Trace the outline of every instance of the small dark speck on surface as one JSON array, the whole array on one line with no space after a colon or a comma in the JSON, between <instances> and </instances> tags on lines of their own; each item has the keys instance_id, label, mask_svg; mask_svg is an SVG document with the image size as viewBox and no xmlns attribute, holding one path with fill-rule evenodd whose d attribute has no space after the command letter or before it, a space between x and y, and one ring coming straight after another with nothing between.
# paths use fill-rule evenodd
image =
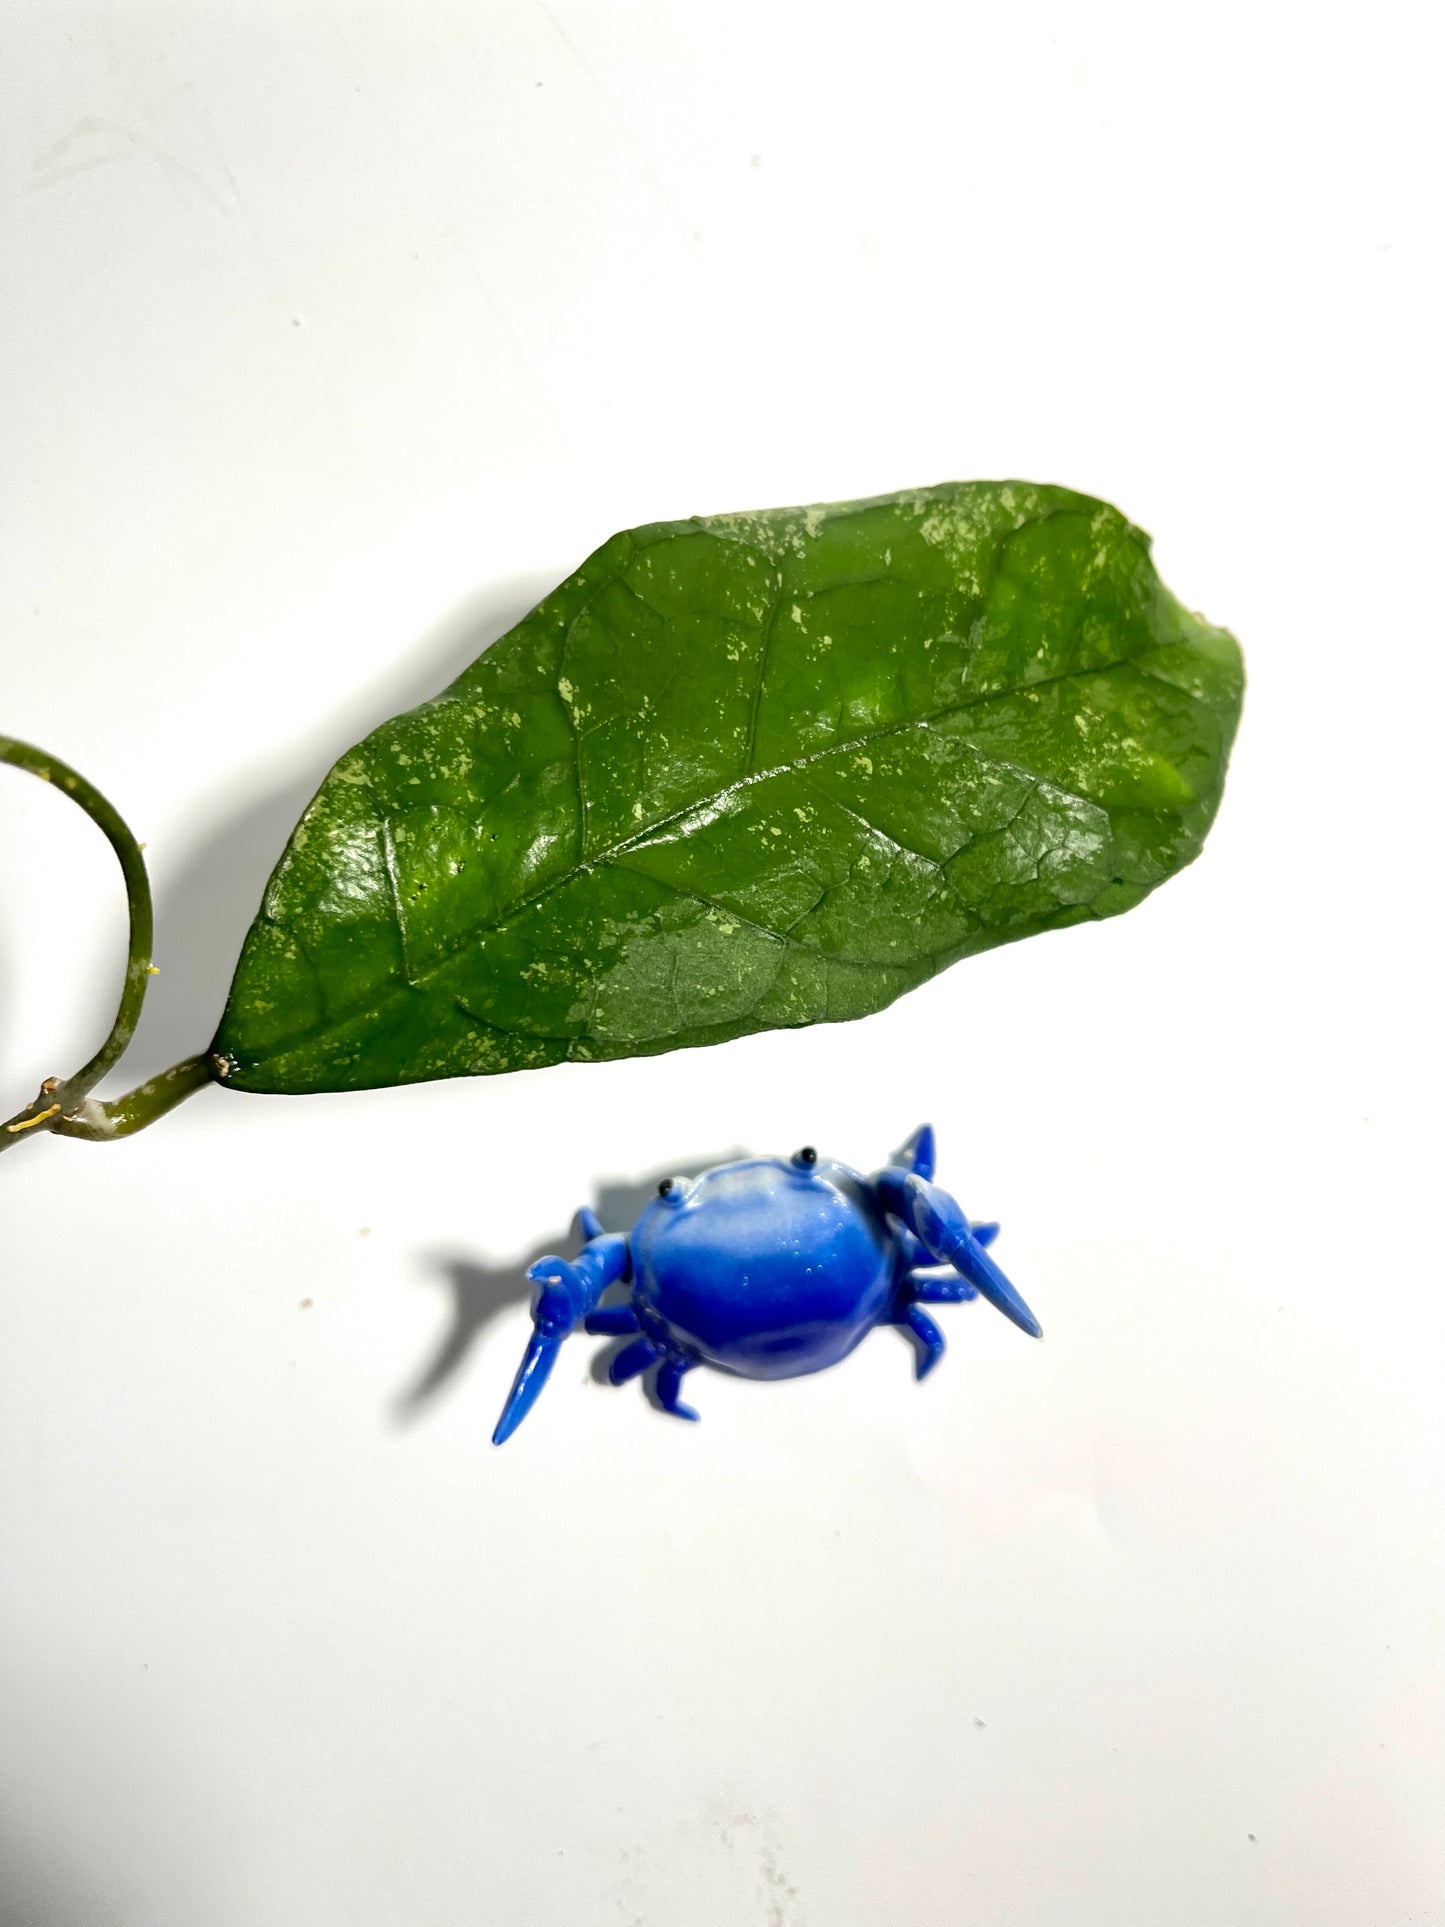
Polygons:
<instances>
[{"instance_id":1,"label":"small dark speck on surface","mask_svg":"<svg viewBox=\"0 0 1445 1927\"><path fill-rule=\"evenodd\" d=\"M1257 1836L1251 1832L1246 1835L1249 1842L1254 1843L1257 1841Z\"/></svg>"},{"instance_id":2,"label":"small dark speck on surface","mask_svg":"<svg viewBox=\"0 0 1445 1927\"><path fill-rule=\"evenodd\" d=\"M986 1722L981 1718L975 1716L973 1722L974 1726L981 1729L986 1727Z\"/></svg>"},{"instance_id":3,"label":"small dark speck on surface","mask_svg":"<svg viewBox=\"0 0 1445 1927\"><path fill-rule=\"evenodd\" d=\"M302 1299L299 1304L298 1308L303 1310L312 1308L314 1302L312 1298L308 1297Z\"/></svg>"}]
</instances>

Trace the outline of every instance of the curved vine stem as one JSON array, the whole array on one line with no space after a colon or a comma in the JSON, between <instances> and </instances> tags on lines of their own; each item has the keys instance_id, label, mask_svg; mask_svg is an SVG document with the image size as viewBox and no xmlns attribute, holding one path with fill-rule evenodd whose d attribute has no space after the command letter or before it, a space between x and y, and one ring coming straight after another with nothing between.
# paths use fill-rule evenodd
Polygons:
<instances>
[{"instance_id":1,"label":"curved vine stem","mask_svg":"<svg viewBox=\"0 0 1445 1927\"><path fill-rule=\"evenodd\" d=\"M214 1077L214 1066L205 1054L187 1060L108 1104L90 1099L89 1092L119 1059L132 1039L152 973L153 913L148 877L140 847L118 812L88 781L57 758L16 739L0 736L0 761L25 770L60 789L81 807L106 836L118 858L124 879L129 916L128 954L120 1003L110 1033L94 1056L73 1077L47 1077L34 1101L0 1127L0 1153L44 1131L96 1141L107 1141L139 1131Z\"/></svg>"}]
</instances>

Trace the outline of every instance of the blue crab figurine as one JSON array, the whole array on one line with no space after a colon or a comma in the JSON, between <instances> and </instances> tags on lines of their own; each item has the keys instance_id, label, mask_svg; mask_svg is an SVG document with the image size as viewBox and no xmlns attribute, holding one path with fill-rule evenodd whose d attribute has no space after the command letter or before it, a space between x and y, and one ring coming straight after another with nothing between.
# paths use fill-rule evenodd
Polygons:
<instances>
[{"instance_id":1,"label":"blue crab figurine","mask_svg":"<svg viewBox=\"0 0 1445 1927\"><path fill-rule=\"evenodd\" d=\"M720 1165L694 1180L664 1179L630 1234L604 1232L594 1212L584 1207L577 1218L586 1242L574 1262L544 1256L527 1273L540 1288L532 1312L535 1329L492 1440L500 1445L516 1430L544 1387L562 1342L581 1325L592 1334L635 1335L612 1362L608 1377L617 1385L657 1366L656 1393L664 1410L689 1421L698 1414L678 1398L683 1374L702 1363L749 1378L778 1379L815 1372L842 1360L877 1324L905 1325L920 1343L916 1375L921 1378L942 1356L945 1339L923 1305L961 1302L981 1295L1030 1335L1042 1336L1038 1321L987 1252L999 1226L970 1223L955 1200L932 1182L935 1163L934 1131L924 1124L890 1164L870 1179L806 1146L789 1159L764 1157ZM626 1302L602 1306L602 1296L616 1283L631 1286Z\"/></svg>"}]
</instances>

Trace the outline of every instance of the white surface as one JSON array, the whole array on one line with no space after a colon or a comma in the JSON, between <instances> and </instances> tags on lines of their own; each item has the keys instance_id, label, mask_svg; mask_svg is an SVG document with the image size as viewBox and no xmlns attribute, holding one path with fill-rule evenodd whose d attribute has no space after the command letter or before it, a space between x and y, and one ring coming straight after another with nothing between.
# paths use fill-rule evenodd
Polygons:
<instances>
[{"instance_id":1,"label":"white surface","mask_svg":"<svg viewBox=\"0 0 1445 1927\"><path fill-rule=\"evenodd\" d=\"M452 673L613 529L660 516L842 497L959 476L1017 474L1101 492L1154 532L1165 580L1244 640L1252 687L1224 810L1202 861L1131 916L971 961L869 1022L648 1060L342 1099L203 1097L127 1146L33 1143L0 1162L0 1920L8 1927L585 1927L1304 1927L1442 1921L1438 979L1440 664L1438 113L1424 7L892 6L863 13L789 4L9 5L0 104L1 727L54 748L104 787L147 841L160 903L160 978L119 1090L206 1042L259 889L302 802L341 748ZM927 1115L966 1209L1004 1220L1000 1254L1048 1329L1037 1347L979 1306L945 1313L950 1356L923 1388L892 1333L819 1379L762 1388L708 1376L695 1429L592 1382L583 1339L505 1453L487 1444L527 1324L515 1270L589 1195L717 1154L815 1141L867 1167ZM0 1050L7 1112L91 1049L118 969L120 898L105 846L59 796L0 770ZM457 1325L449 1264L501 1269L512 1281L432 1398L407 1400ZM462 1310L498 1294L463 1272Z\"/></svg>"}]
</instances>

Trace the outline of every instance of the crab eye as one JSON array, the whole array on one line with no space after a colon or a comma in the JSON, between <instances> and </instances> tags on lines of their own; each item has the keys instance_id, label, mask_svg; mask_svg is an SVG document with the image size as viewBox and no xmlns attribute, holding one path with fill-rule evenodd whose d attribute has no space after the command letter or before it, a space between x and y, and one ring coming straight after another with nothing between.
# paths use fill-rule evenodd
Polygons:
<instances>
[{"instance_id":1,"label":"crab eye","mask_svg":"<svg viewBox=\"0 0 1445 1927\"><path fill-rule=\"evenodd\" d=\"M806 1145L797 1152L795 1161L804 1166L811 1166L815 1164L817 1159L816 1149L810 1145Z\"/></svg>"},{"instance_id":2,"label":"crab eye","mask_svg":"<svg viewBox=\"0 0 1445 1927\"><path fill-rule=\"evenodd\" d=\"M670 1195L674 1187L674 1181L670 1178L664 1178L659 1182L658 1189L658 1195L661 1197L666 1197Z\"/></svg>"}]
</instances>

